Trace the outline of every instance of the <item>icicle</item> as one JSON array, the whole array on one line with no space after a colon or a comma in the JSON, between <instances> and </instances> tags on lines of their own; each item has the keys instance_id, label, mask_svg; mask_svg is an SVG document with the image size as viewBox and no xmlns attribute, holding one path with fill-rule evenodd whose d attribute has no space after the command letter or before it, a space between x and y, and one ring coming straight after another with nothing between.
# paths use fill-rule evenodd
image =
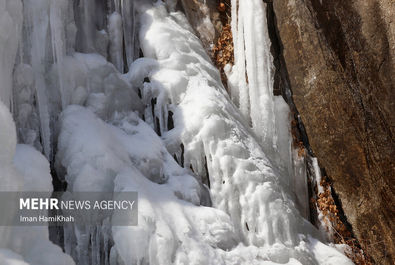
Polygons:
<instances>
[{"instance_id":1,"label":"icicle","mask_svg":"<svg viewBox=\"0 0 395 265\"><path fill-rule=\"evenodd\" d=\"M12 73L18 48L22 26L22 5L20 0L2 0L0 3L0 74L0 81L1 85L0 92L0 98L9 109L12 110Z\"/></svg>"},{"instance_id":2,"label":"icicle","mask_svg":"<svg viewBox=\"0 0 395 265\"><path fill-rule=\"evenodd\" d=\"M231 90L231 94L232 98L239 107L241 112L248 121L252 120L250 119L250 108L248 86L246 79L246 64L245 51L244 28L244 16L239 15L243 13L243 5L238 6L238 0L232 0L232 18L231 25L233 34L235 63L231 72L228 69L228 77L229 81L228 84Z\"/></svg>"},{"instance_id":3,"label":"icicle","mask_svg":"<svg viewBox=\"0 0 395 265\"><path fill-rule=\"evenodd\" d=\"M91 13L96 11L95 5L95 1L89 0L80 0L79 2L78 11L79 23L77 23L78 32L77 33L77 50L80 51L90 53L95 52L95 47L94 43L95 39L94 36L95 34L94 15Z\"/></svg>"},{"instance_id":4,"label":"icicle","mask_svg":"<svg viewBox=\"0 0 395 265\"><path fill-rule=\"evenodd\" d=\"M293 191L296 196L296 203L299 211L304 218L309 219L310 214L310 210L308 190L307 175L306 160L304 156L299 153L299 149L295 149L293 152L293 157L294 173L290 176L292 176L292 180L291 185Z\"/></svg>"},{"instance_id":5,"label":"icicle","mask_svg":"<svg viewBox=\"0 0 395 265\"><path fill-rule=\"evenodd\" d=\"M250 114L252 122L252 126L254 130L261 139L264 146L271 146L276 149L275 132L275 124L273 90L273 86L272 67L273 69L272 57L270 53L270 42L267 30L267 23L261 23L266 21L266 5L260 0L253 0L251 1L239 1L240 8L240 12L243 12L242 16L245 21L243 28L244 32L246 49L245 50L250 103Z\"/></svg>"},{"instance_id":6,"label":"icicle","mask_svg":"<svg viewBox=\"0 0 395 265\"><path fill-rule=\"evenodd\" d=\"M67 16L68 0L52 0L50 3L50 19L51 39L54 63L57 63L57 71L59 83L59 87L61 102L62 109L64 109L70 101L69 91L66 91L64 82L63 73L62 69L63 59L66 54L66 48L65 17Z\"/></svg>"},{"instance_id":7,"label":"icicle","mask_svg":"<svg viewBox=\"0 0 395 265\"><path fill-rule=\"evenodd\" d=\"M273 88L273 60L270 51L270 42L266 20L266 5L260 0L242 1L232 0L232 20L231 24L232 28L234 44L235 65L231 71L228 66L227 71L232 98L238 106L245 118L250 121L254 131L260 139L262 144L267 151L273 152L276 148L277 143L276 139Z\"/></svg>"},{"instance_id":8,"label":"icicle","mask_svg":"<svg viewBox=\"0 0 395 265\"><path fill-rule=\"evenodd\" d=\"M51 156L51 142L50 119L48 96L45 76L47 59L46 52L46 47L45 43L48 41L48 37L47 33L49 25L48 10L49 4L48 0L24 0L24 7L25 17L28 18L27 26L33 29L30 34L31 50L30 48L31 62L33 70L35 82L36 96L40 119L41 135L42 143L45 155L49 159Z\"/></svg>"},{"instance_id":9,"label":"icicle","mask_svg":"<svg viewBox=\"0 0 395 265\"><path fill-rule=\"evenodd\" d=\"M275 118L275 135L277 143L277 151L272 154L276 164L284 177L283 179L285 184L289 186L294 172L293 167L292 144L291 126L290 113L290 109L288 105L282 97L283 96L274 96Z\"/></svg>"},{"instance_id":10,"label":"icicle","mask_svg":"<svg viewBox=\"0 0 395 265\"><path fill-rule=\"evenodd\" d=\"M135 7L135 1L131 0L121 0L121 13L123 20L123 32L125 49L127 66L129 67L132 62L137 58L138 52L136 28Z\"/></svg>"},{"instance_id":11,"label":"icicle","mask_svg":"<svg viewBox=\"0 0 395 265\"><path fill-rule=\"evenodd\" d=\"M122 19L121 15L117 12L115 12L110 15L108 27L110 40L110 55L111 61L117 69L118 71L122 73L124 69L123 54L123 46L122 23Z\"/></svg>"}]
</instances>

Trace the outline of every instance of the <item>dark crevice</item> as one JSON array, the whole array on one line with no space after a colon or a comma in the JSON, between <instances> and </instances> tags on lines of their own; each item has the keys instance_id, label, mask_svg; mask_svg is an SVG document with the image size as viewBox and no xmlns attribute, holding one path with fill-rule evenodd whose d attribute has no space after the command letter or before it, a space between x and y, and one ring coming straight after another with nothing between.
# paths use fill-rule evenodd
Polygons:
<instances>
[{"instance_id":1,"label":"dark crevice","mask_svg":"<svg viewBox=\"0 0 395 265\"><path fill-rule=\"evenodd\" d=\"M168 111L168 116L167 127L168 131L174 128L173 112L172 111Z\"/></svg>"},{"instance_id":2,"label":"dark crevice","mask_svg":"<svg viewBox=\"0 0 395 265\"><path fill-rule=\"evenodd\" d=\"M346 227L353 237L355 237L352 226L348 221L346 216L343 210L342 203L332 184L331 185L331 195L336 205L337 207L338 205L339 217L340 219Z\"/></svg>"},{"instance_id":3,"label":"dark crevice","mask_svg":"<svg viewBox=\"0 0 395 265\"><path fill-rule=\"evenodd\" d=\"M65 173L58 172L55 167L55 154L57 153L57 149L55 147L56 143L52 148L53 152L53 156L51 158L49 162L50 164L50 171L52 179L53 191L54 192L63 192L67 190L67 183L65 180L65 176L64 178ZM56 226L48 226L49 236L49 240L60 247L61 248L63 252L65 252L64 239L64 226L60 224ZM48 212L49 217L50 216L56 216L60 210L52 210Z\"/></svg>"},{"instance_id":4,"label":"dark crevice","mask_svg":"<svg viewBox=\"0 0 395 265\"><path fill-rule=\"evenodd\" d=\"M127 73L129 71L129 67L127 61L126 47L126 43L124 35L122 35L122 47L123 63L123 69L124 73Z\"/></svg>"},{"instance_id":5,"label":"dark crevice","mask_svg":"<svg viewBox=\"0 0 395 265\"><path fill-rule=\"evenodd\" d=\"M184 9L182 1L178 1L175 8L176 10L181 12L185 14L186 14L185 11L185 9Z\"/></svg>"},{"instance_id":6,"label":"dark crevice","mask_svg":"<svg viewBox=\"0 0 395 265\"><path fill-rule=\"evenodd\" d=\"M162 136L162 135L160 127L160 121L158 117L156 117L155 112L155 106L157 102L157 100L156 98L152 98L151 101L151 107L152 117L154 124L156 134L159 134L157 135Z\"/></svg>"},{"instance_id":7,"label":"dark crevice","mask_svg":"<svg viewBox=\"0 0 395 265\"><path fill-rule=\"evenodd\" d=\"M157 126L155 126L157 134L160 136L161 136L161 134L160 121L158 117L155 117L155 125Z\"/></svg>"},{"instance_id":8,"label":"dark crevice","mask_svg":"<svg viewBox=\"0 0 395 265\"><path fill-rule=\"evenodd\" d=\"M151 101L151 109L154 125L156 133L160 136L161 136L161 134L160 121L158 117L156 117L155 112L155 107L157 103L157 98L152 98Z\"/></svg>"},{"instance_id":9,"label":"dark crevice","mask_svg":"<svg viewBox=\"0 0 395 265\"><path fill-rule=\"evenodd\" d=\"M180 160L181 164L180 163L181 167L184 167L184 146L181 142L180 148L181 146L181 158L180 156L181 162Z\"/></svg>"},{"instance_id":10,"label":"dark crevice","mask_svg":"<svg viewBox=\"0 0 395 265\"><path fill-rule=\"evenodd\" d=\"M52 164L51 166L51 171L52 181L54 192L62 192L67 190L67 182L58 176L58 175Z\"/></svg>"},{"instance_id":11,"label":"dark crevice","mask_svg":"<svg viewBox=\"0 0 395 265\"><path fill-rule=\"evenodd\" d=\"M211 189L210 179L208 167L207 161L207 157L205 155L204 160L205 160L204 164L205 170L206 176L205 174L206 180L205 182L203 179L203 183L207 185L209 189L210 187Z\"/></svg>"},{"instance_id":12,"label":"dark crevice","mask_svg":"<svg viewBox=\"0 0 395 265\"><path fill-rule=\"evenodd\" d=\"M325 36L328 44L335 53L341 64L344 69L346 66L347 61L346 55L350 50L347 44L346 37L344 32L342 28L342 24L339 19L331 9L334 9L335 3L328 3L317 0L311 0L311 8L308 6L312 14L312 17L316 17L316 27L323 31L323 36Z\"/></svg>"},{"instance_id":13,"label":"dark crevice","mask_svg":"<svg viewBox=\"0 0 395 265\"><path fill-rule=\"evenodd\" d=\"M63 252L65 252L64 237L64 226L62 225L58 225L56 226L48 226L49 238L50 241L57 245L61 248ZM61 181L53 167L51 165L51 171L53 187L54 187L54 192L61 192L66 190L67 188L67 182L65 181ZM48 212L49 217L50 216L55 216L57 215L59 210L52 210Z\"/></svg>"}]
</instances>

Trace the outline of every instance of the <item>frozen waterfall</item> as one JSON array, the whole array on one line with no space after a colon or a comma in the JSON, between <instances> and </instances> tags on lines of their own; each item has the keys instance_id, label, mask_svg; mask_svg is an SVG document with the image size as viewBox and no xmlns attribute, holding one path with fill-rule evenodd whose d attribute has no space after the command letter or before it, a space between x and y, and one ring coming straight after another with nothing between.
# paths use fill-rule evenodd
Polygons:
<instances>
[{"instance_id":1,"label":"frozen waterfall","mask_svg":"<svg viewBox=\"0 0 395 265\"><path fill-rule=\"evenodd\" d=\"M230 264L301 264L305 265L332 264L353 264L336 247L322 241L320 232L308 222L308 198L304 161L294 152L290 130L289 107L281 97L273 95L273 67L266 21L266 4L260 0L240 1L232 0L232 27L235 51L235 65L226 67L231 95L224 89L220 76L183 13L174 9L176 1L124 0L0 0L0 100L0 189L52 191L50 166L70 192L93 191L106 192L137 191L139 195L139 217L137 226L122 227L104 223L100 226L68 225L63 228L64 236L56 242L64 250L50 242L47 227L0 228L0 264L52 264L55 259L57 264L156 265L185 264L207 265ZM24 145L16 145L17 140Z\"/></svg>"}]
</instances>

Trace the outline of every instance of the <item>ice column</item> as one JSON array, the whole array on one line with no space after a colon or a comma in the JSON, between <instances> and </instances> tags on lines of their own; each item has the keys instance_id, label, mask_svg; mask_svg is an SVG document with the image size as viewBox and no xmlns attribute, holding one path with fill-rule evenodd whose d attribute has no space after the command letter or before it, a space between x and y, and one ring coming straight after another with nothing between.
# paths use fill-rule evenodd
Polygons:
<instances>
[{"instance_id":1,"label":"ice column","mask_svg":"<svg viewBox=\"0 0 395 265\"><path fill-rule=\"evenodd\" d=\"M275 117L274 110L273 81L273 60L270 51L270 42L266 20L266 5L261 0L242 1L232 0L232 27L235 51L235 65L229 75L229 83L231 90L232 97L236 100L243 115L252 123L252 127L261 140L264 147L276 149Z\"/></svg>"},{"instance_id":2,"label":"ice column","mask_svg":"<svg viewBox=\"0 0 395 265\"><path fill-rule=\"evenodd\" d=\"M49 104L48 100L47 87L45 77L47 59L46 52L46 44L49 36L48 35L49 19L48 15L50 3L48 0L24 0L24 17L26 18L25 27L26 27L32 30L27 32L25 38L28 43L24 44L25 45L31 44L25 49L29 50L35 83L36 96L40 119L41 135L44 152L48 159L51 155L51 140Z\"/></svg>"},{"instance_id":3,"label":"ice column","mask_svg":"<svg viewBox=\"0 0 395 265\"><path fill-rule=\"evenodd\" d=\"M63 59L66 54L66 33L65 29L68 6L68 0L52 0L50 3L50 21L51 39L54 62L58 64L57 70L59 78L59 87L61 102L62 110L66 107L67 102L70 100L66 96L67 91L65 91L63 75L61 66L63 62Z\"/></svg>"},{"instance_id":4,"label":"ice column","mask_svg":"<svg viewBox=\"0 0 395 265\"><path fill-rule=\"evenodd\" d=\"M121 0L121 13L123 20L123 31L125 50L127 67L138 57L138 41L136 32L137 30L135 12L136 14L135 7L135 2L132 0Z\"/></svg>"},{"instance_id":5,"label":"ice column","mask_svg":"<svg viewBox=\"0 0 395 265\"><path fill-rule=\"evenodd\" d=\"M251 126L272 163L277 167L284 182L291 187L296 196L300 209L307 218L308 209L308 198L306 186L306 174L305 159L298 156L298 152L293 152L290 122L290 109L282 97L273 95L273 83L274 69L273 60L270 50L271 43L269 38L266 13L266 4L260 0L243 1L239 0L232 0L232 20L231 24L233 37L235 62L233 67L229 66L225 68L228 78L228 85L230 89L231 97Z\"/></svg>"},{"instance_id":6,"label":"ice column","mask_svg":"<svg viewBox=\"0 0 395 265\"><path fill-rule=\"evenodd\" d=\"M1 86L0 91L0 100L2 100L7 107L12 108L12 73L15 62L22 25L23 18L22 17L22 4L20 0L0 0L0 74L0 82Z\"/></svg>"}]
</instances>

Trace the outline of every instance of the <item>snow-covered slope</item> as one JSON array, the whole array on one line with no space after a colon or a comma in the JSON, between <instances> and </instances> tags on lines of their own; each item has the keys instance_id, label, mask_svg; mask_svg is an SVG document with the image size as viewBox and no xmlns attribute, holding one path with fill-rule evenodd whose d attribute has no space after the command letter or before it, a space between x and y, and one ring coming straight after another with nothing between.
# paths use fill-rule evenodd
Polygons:
<instances>
[{"instance_id":1,"label":"snow-covered slope","mask_svg":"<svg viewBox=\"0 0 395 265\"><path fill-rule=\"evenodd\" d=\"M53 164L59 178L67 182L67 191L139 191L139 225L130 227L69 225L65 227L64 245L66 254L60 254L60 248L49 243L47 229L24 228L23 232L6 229L0 231L6 238L0 257L12 264L49 264L55 255L62 264L72 264L70 255L77 264L161 264L214 264L352 264L346 257L332 247L320 242L320 234L299 212L302 197L294 195L295 172L299 170L292 158L288 116L289 109L283 99L272 95L270 43L265 30L265 6L260 0L243 3L235 16L246 30L256 24L262 24L244 35L234 32L238 37L235 67L229 71L233 94L231 99L222 85L218 70L213 65L182 13L171 9L165 3L146 1L107 1L107 8L100 9L100 4L89 0L69 1L23 0L24 30L14 70L13 103L19 138L41 150ZM49 163L29 146L19 146L13 162L16 139L14 125L6 107L0 105L0 130L0 165L1 189L13 184L16 190L50 190ZM19 248L9 243L26 237L25 244L35 244L34 239L44 244L46 255L39 255L40 261L33 259L44 250ZM240 60L247 60L248 83ZM136 60L138 45L144 56ZM262 45L254 44L253 36L257 37ZM4 92L3 101L10 101ZM8 11L0 5L0 12ZM8 261L17 255L14 263Z\"/></svg>"}]
</instances>

